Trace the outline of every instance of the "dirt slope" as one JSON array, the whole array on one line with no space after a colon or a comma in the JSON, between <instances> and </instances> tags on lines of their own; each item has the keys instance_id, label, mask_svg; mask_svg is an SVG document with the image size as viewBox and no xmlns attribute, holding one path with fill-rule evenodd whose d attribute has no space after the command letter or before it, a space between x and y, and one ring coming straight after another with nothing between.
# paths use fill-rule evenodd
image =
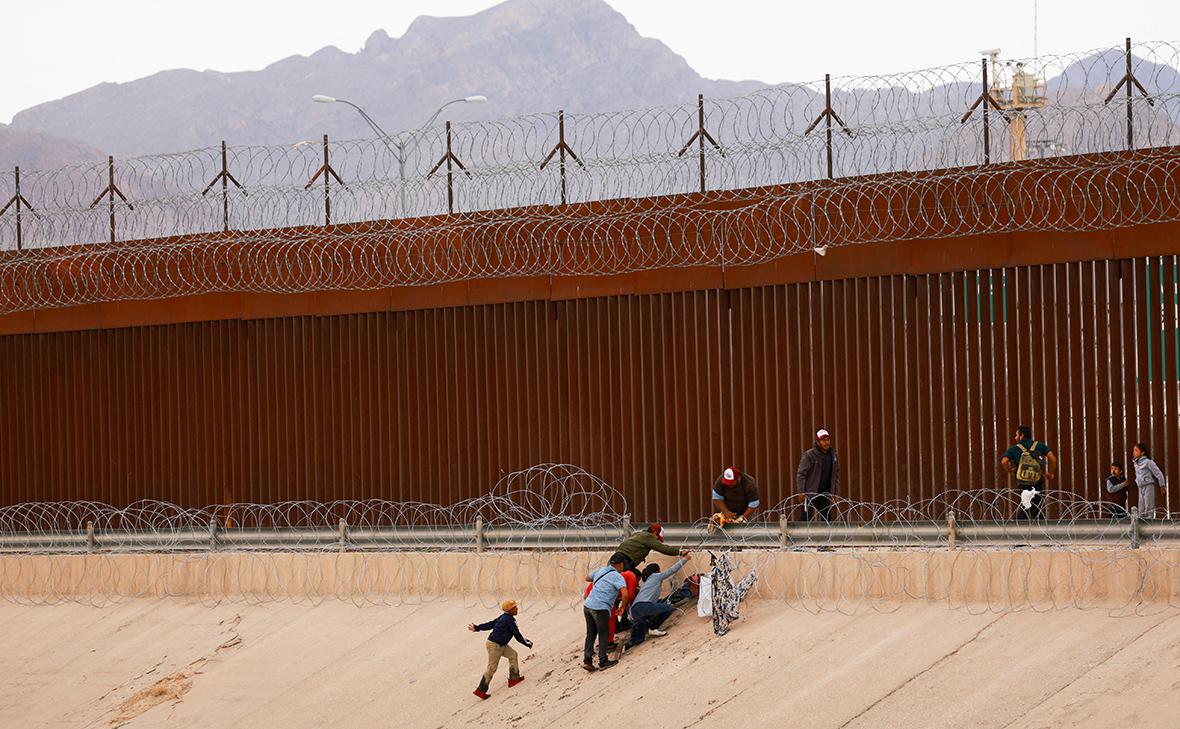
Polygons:
<instances>
[{"instance_id":1,"label":"dirt slope","mask_svg":"<svg viewBox=\"0 0 1180 729\"><path fill-rule=\"evenodd\" d=\"M0 727L347 727L570 726L589 715L632 716L631 727L705 726L720 718L735 726L882 727L1171 727L1180 707L1180 612L1117 618L1094 610L975 615L933 606L909 606L891 614L807 614L769 602L755 602L729 636L715 639L705 621L687 616L671 633L626 656L622 667L590 676L578 668L582 619L577 610L524 610L520 619L525 635L536 641L536 651L522 650L525 683L509 691L503 666L485 703L470 695L484 661L483 638L464 631L466 622L494 617L494 611L447 602L400 608L361 607L333 602L319 605L225 605L213 608L173 601L134 600L114 607L0 605Z\"/></svg>"}]
</instances>

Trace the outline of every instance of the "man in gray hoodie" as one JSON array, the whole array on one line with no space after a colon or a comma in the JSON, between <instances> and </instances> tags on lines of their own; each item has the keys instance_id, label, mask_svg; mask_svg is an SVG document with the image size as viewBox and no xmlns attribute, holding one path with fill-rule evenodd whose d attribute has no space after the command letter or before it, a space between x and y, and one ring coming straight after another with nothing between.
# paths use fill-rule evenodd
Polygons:
<instances>
[{"instance_id":1,"label":"man in gray hoodie","mask_svg":"<svg viewBox=\"0 0 1180 729\"><path fill-rule=\"evenodd\" d=\"M839 464L829 431L821 428L817 431L815 444L802 455L796 477L796 493L807 495L804 505L804 521L810 521L814 518L829 522L831 508L839 486Z\"/></svg>"},{"instance_id":2,"label":"man in gray hoodie","mask_svg":"<svg viewBox=\"0 0 1180 729\"><path fill-rule=\"evenodd\" d=\"M1138 506L1141 517L1148 518L1154 518L1156 510L1157 496L1157 490L1165 485L1166 479L1156 463L1150 458L1149 445L1141 442L1134 446L1132 452L1133 457L1134 481L1138 489Z\"/></svg>"}]
</instances>

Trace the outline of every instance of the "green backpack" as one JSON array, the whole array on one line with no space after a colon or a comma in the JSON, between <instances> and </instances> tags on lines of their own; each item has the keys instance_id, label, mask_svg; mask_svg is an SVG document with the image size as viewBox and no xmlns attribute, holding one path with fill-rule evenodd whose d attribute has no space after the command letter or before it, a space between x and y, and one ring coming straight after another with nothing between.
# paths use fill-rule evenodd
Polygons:
<instances>
[{"instance_id":1,"label":"green backpack","mask_svg":"<svg viewBox=\"0 0 1180 729\"><path fill-rule=\"evenodd\" d=\"M1021 484L1032 485L1038 484L1043 480L1045 471L1045 457L1036 451L1039 442L1034 441L1031 449L1018 444L1021 454L1017 464L1015 477L1017 482Z\"/></svg>"}]
</instances>

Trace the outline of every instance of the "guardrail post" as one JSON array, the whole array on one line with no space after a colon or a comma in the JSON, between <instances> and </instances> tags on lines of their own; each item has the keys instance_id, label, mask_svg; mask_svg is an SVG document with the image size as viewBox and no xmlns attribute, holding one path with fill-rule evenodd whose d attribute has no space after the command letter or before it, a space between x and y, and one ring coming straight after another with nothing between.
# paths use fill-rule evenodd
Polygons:
<instances>
[{"instance_id":1,"label":"guardrail post","mask_svg":"<svg viewBox=\"0 0 1180 729\"><path fill-rule=\"evenodd\" d=\"M953 510L949 510L947 517L947 525L948 549L954 550L956 548L957 536L957 524L955 515Z\"/></svg>"},{"instance_id":2,"label":"guardrail post","mask_svg":"<svg viewBox=\"0 0 1180 729\"><path fill-rule=\"evenodd\" d=\"M475 530L476 552L482 554L484 551L484 526L482 516L477 516L475 524Z\"/></svg>"},{"instance_id":3,"label":"guardrail post","mask_svg":"<svg viewBox=\"0 0 1180 729\"><path fill-rule=\"evenodd\" d=\"M88 521L86 530L87 534L87 547L88 551L94 551L96 547L96 542L95 538L94 525L93 521Z\"/></svg>"},{"instance_id":4,"label":"guardrail post","mask_svg":"<svg viewBox=\"0 0 1180 729\"><path fill-rule=\"evenodd\" d=\"M788 547L787 520L785 514L780 514L779 523L780 549L785 551Z\"/></svg>"},{"instance_id":5,"label":"guardrail post","mask_svg":"<svg viewBox=\"0 0 1180 729\"><path fill-rule=\"evenodd\" d=\"M1131 526L1130 530L1131 544L1131 549L1138 549L1140 545L1140 531L1141 523L1139 510L1137 506L1131 508Z\"/></svg>"},{"instance_id":6,"label":"guardrail post","mask_svg":"<svg viewBox=\"0 0 1180 729\"><path fill-rule=\"evenodd\" d=\"M338 525L338 543L340 552L345 552L347 548L347 531L348 527L347 522L344 518L340 518Z\"/></svg>"},{"instance_id":7,"label":"guardrail post","mask_svg":"<svg viewBox=\"0 0 1180 729\"><path fill-rule=\"evenodd\" d=\"M218 523L215 516L210 516L209 531L210 549L214 551L218 548Z\"/></svg>"}]
</instances>

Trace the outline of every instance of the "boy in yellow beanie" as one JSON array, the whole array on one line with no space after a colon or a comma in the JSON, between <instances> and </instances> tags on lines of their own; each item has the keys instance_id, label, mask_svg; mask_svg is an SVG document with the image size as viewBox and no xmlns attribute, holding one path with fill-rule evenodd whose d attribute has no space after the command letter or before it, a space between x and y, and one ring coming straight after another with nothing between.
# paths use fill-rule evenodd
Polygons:
<instances>
[{"instance_id":1,"label":"boy in yellow beanie","mask_svg":"<svg viewBox=\"0 0 1180 729\"><path fill-rule=\"evenodd\" d=\"M489 697L488 689L492 678L497 670L501 658L506 657L509 662L509 671L508 686L513 687L525 679L519 673L518 653L508 645L512 638L531 649L534 644L522 636L516 623L515 617L518 612L518 606L514 600L505 600L501 606L503 614L494 620L480 624L468 624L467 629L472 632L490 630L491 633L486 643L488 658L487 666L478 687L473 693L483 701Z\"/></svg>"}]
</instances>

